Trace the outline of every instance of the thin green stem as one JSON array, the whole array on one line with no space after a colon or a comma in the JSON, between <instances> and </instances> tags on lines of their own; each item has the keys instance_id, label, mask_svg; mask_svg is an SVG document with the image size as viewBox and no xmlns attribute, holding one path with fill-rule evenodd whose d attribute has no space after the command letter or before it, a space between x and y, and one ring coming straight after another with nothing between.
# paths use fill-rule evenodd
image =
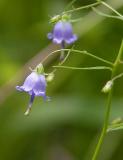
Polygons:
<instances>
[{"instance_id":1,"label":"thin green stem","mask_svg":"<svg viewBox=\"0 0 123 160\"><path fill-rule=\"evenodd\" d=\"M105 117L104 124L100 137L98 143L96 147L96 149L92 158L92 160L96 160L98 155L103 141L107 130L109 118L111 106L112 92L114 91L111 89L108 96L107 105L106 113Z\"/></svg>"},{"instance_id":2,"label":"thin green stem","mask_svg":"<svg viewBox=\"0 0 123 160\"><path fill-rule=\"evenodd\" d=\"M92 10L97 13L97 14L105 17L110 18L116 19L123 20L123 17L117 16L106 14L100 11L94 7L92 7Z\"/></svg>"},{"instance_id":3,"label":"thin green stem","mask_svg":"<svg viewBox=\"0 0 123 160\"><path fill-rule=\"evenodd\" d=\"M113 85L111 89L109 92L107 102L106 108L106 112L104 122L103 128L98 142L94 153L92 159L92 160L96 160L100 150L105 136L107 131L109 121L111 106L112 97L113 89ZM118 54L114 63L113 69L112 70L111 79L113 79L113 76L114 78L117 71L121 58L121 57L123 53L123 39L121 45L121 46Z\"/></svg>"},{"instance_id":4,"label":"thin green stem","mask_svg":"<svg viewBox=\"0 0 123 160\"><path fill-rule=\"evenodd\" d=\"M118 75L117 75L114 77L113 78L111 81L114 81L122 77L123 75L123 73L122 73Z\"/></svg>"},{"instance_id":5,"label":"thin green stem","mask_svg":"<svg viewBox=\"0 0 123 160\"><path fill-rule=\"evenodd\" d=\"M68 51L68 52L66 56L63 60L63 62L62 60L59 64L60 66L65 63L65 62L68 58L70 54L72 49L74 46Z\"/></svg>"},{"instance_id":6,"label":"thin green stem","mask_svg":"<svg viewBox=\"0 0 123 160\"><path fill-rule=\"evenodd\" d=\"M71 51L71 49L70 49L67 54L64 58L59 64L58 66L60 66L65 63L69 56ZM55 73L57 70L58 69L54 69L51 73ZM72 48L73 48L73 47L72 46Z\"/></svg>"},{"instance_id":7,"label":"thin green stem","mask_svg":"<svg viewBox=\"0 0 123 160\"><path fill-rule=\"evenodd\" d=\"M74 23L82 20L83 18L82 16L81 18L74 19L68 20L72 23Z\"/></svg>"},{"instance_id":8,"label":"thin green stem","mask_svg":"<svg viewBox=\"0 0 123 160\"><path fill-rule=\"evenodd\" d=\"M60 66L65 63L69 56L71 52L71 48L67 53L67 54L64 58L58 65L59 66ZM57 71L56 67L52 72L48 73L46 73L44 74L48 76L49 74L53 74ZM46 61L48 57L53 55L52 54L51 52L43 61L44 63L45 59ZM74 47L73 45L72 48Z\"/></svg>"},{"instance_id":9,"label":"thin green stem","mask_svg":"<svg viewBox=\"0 0 123 160\"><path fill-rule=\"evenodd\" d=\"M108 4L107 3L103 1L99 1L99 2L111 10L117 15L123 18L123 15L121 14Z\"/></svg>"},{"instance_id":10,"label":"thin green stem","mask_svg":"<svg viewBox=\"0 0 123 160\"><path fill-rule=\"evenodd\" d=\"M74 9L63 12L63 14L67 14L70 13L84 9L90 8L98 5L99 4L101 3L99 2L97 2L92 4L84 6L83 6L76 8L74 8Z\"/></svg>"},{"instance_id":11,"label":"thin green stem","mask_svg":"<svg viewBox=\"0 0 123 160\"><path fill-rule=\"evenodd\" d=\"M65 7L65 11L66 10L72 6L76 1L77 0L73 0Z\"/></svg>"},{"instance_id":12,"label":"thin green stem","mask_svg":"<svg viewBox=\"0 0 123 160\"><path fill-rule=\"evenodd\" d=\"M113 63L106 60L97 56L90 53L86 51L77 50L73 49L63 49L59 50L56 50L50 53L51 54L58 52L61 52L61 50L67 51L71 50L71 52L80 53L84 55L87 55L93 58L105 63L110 65L113 66ZM49 54L49 56L50 56L50 55Z\"/></svg>"},{"instance_id":13,"label":"thin green stem","mask_svg":"<svg viewBox=\"0 0 123 160\"><path fill-rule=\"evenodd\" d=\"M114 63L114 68L116 68L116 70L118 65L119 65L122 58L123 50L123 40L122 40L119 52L117 57L116 58L115 62Z\"/></svg>"},{"instance_id":14,"label":"thin green stem","mask_svg":"<svg viewBox=\"0 0 123 160\"><path fill-rule=\"evenodd\" d=\"M66 69L79 70L110 70L111 72L112 68L104 66L100 66L90 67L78 67L64 66L52 66L55 68L62 68Z\"/></svg>"}]
</instances>

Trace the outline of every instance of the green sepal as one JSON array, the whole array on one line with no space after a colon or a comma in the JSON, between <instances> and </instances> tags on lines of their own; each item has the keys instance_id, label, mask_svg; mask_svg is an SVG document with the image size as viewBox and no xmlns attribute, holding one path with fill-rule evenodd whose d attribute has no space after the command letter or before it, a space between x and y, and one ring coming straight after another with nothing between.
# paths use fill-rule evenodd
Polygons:
<instances>
[{"instance_id":1,"label":"green sepal","mask_svg":"<svg viewBox=\"0 0 123 160\"><path fill-rule=\"evenodd\" d=\"M39 74L44 74L44 68L42 63L41 63L36 66L35 71Z\"/></svg>"}]
</instances>

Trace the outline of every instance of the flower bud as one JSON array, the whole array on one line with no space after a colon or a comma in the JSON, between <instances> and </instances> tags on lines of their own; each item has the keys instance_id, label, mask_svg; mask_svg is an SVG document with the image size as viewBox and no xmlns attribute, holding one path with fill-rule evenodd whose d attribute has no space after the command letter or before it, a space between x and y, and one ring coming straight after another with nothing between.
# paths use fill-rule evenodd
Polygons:
<instances>
[{"instance_id":1,"label":"flower bud","mask_svg":"<svg viewBox=\"0 0 123 160\"><path fill-rule=\"evenodd\" d=\"M71 15L65 14L62 15L62 20L69 21L71 17Z\"/></svg>"},{"instance_id":2,"label":"flower bud","mask_svg":"<svg viewBox=\"0 0 123 160\"><path fill-rule=\"evenodd\" d=\"M56 15L54 16L50 19L50 23L54 23L58 22L61 18L61 16L60 15Z\"/></svg>"},{"instance_id":3,"label":"flower bud","mask_svg":"<svg viewBox=\"0 0 123 160\"><path fill-rule=\"evenodd\" d=\"M119 118L114 119L111 124L118 124L123 122L123 119L121 117L117 117Z\"/></svg>"},{"instance_id":4,"label":"flower bud","mask_svg":"<svg viewBox=\"0 0 123 160\"><path fill-rule=\"evenodd\" d=\"M102 89L102 92L107 93L110 91L113 85L113 81L108 81Z\"/></svg>"},{"instance_id":5,"label":"flower bud","mask_svg":"<svg viewBox=\"0 0 123 160\"><path fill-rule=\"evenodd\" d=\"M54 73L50 73L47 77L46 80L47 82L51 82L54 78Z\"/></svg>"},{"instance_id":6,"label":"flower bud","mask_svg":"<svg viewBox=\"0 0 123 160\"><path fill-rule=\"evenodd\" d=\"M35 69L38 74L43 74L44 72L44 68L42 64L41 63L37 65Z\"/></svg>"}]
</instances>

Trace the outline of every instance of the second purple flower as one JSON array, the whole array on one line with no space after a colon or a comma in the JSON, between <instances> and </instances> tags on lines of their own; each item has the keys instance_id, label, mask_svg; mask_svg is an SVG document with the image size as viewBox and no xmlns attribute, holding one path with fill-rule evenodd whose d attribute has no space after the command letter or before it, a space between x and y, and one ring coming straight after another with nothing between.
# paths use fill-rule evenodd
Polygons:
<instances>
[{"instance_id":1,"label":"second purple flower","mask_svg":"<svg viewBox=\"0 0 123 160\"><path fill-rule=\"evenodd\" d=\"M58 21L55 25L52 33L48 33L48 38L53 40L53 42L57 44L61 44L61 45L65 42L66 44L70 44L75 42L77 39L77 38L76 34L73 34L73 31L71 23L67 21L59 20L61 21ZM64 49L64 46L63 47Z\"/></svg>"}]
</instances>

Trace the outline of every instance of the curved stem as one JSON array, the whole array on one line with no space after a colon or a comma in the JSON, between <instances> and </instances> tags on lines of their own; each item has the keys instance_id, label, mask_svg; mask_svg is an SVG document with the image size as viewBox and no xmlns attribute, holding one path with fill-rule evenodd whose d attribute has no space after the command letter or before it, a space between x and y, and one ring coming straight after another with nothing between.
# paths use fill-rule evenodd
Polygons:
<instances>
[{"instance_id":1,"label":"curved stem","mask_svg":"<svg viewBox=\"0 0 123 160\"><path fill-rule=\"evenodd\" d=\"M90 53L86 51L77 50L73 49L62 49L60 50L54 50L56 51L51 52L46 58L44 61L50 56L55 53L60 52L62 52L60 51L62 50L67 51L71 50L70 51L72 52L79 53L90 56L91 57L105 63L110 65L113 66L113 63L104 59Z\"/></svg>"},{"instance_id":2,"label":"curved stem","mask_svg":"<svg viewBox=\"0 0 123 160\"><path fill-rule=\"evenodd\" d=\"M123 15L121 14L108 4L106 2L102 1L99 0L101 4L102 4L111 10L117 15L123 18Z\"/></svg>"},{"instance_id":3,"label":"curved stem","mask_svg":"<svg viewBox=\"0 0 123 160\"><path fill-rule=\"evenodd\" d=\"M106 112L104 122L103 128L98 142L94 153L92 159L92 160L96 160L100 150L105 136L107 131L109 121L111 106L112 97L113 89L113 85L111 89L109 92L107 101ZM118 54L114 63L113 70L112 68L111 80L115 75L117 70L120 62L121 57L123 53L123 39L121 45L121 46Z\"/></svg>"},{"instance_id":4,"label":"curved stem","mask_svg":"<svg viewBox=\"0 0 123 160\"><path fill-rule=\"evenodd\" d=\"M69 56L71 52L71 50L74 46L73 45L71 49L70 48L63 60L59 62L58 66L60 66L65 63ZM57 70L57 68L55 68L52 72L48 73L45 73L45 75L54 74ZM47 60L48 57L52 56L53 52L52 52L44 59L43 60L41 63L42 63L46 60ZM31 67L30 69L32 70ZM64 52L64 54L65 54L65 53Z\"/></svg>"},{"instance_id":5,"label":"curved stem","mask_svg":"<svg viewBox=\"0 0 123 160\"><path fill-rule=\"evenodd\" d=\"M67 54L64 58L58 65L60 68L61 65L65 63L68 58L70 54L71 50L69 50ZM57 71L56 67L51 73L55 73ZM72 48L73 48L73 47L72 46Z\"/></svg>"},{"instance_id":6,"label":"curved stem","mask_svg":"<svg viewBox=\"0 0 123 160\"><path fill-rule=\"evenodd\" d=\"M70 13L84 9L90 8L96 6L101 3L100 0L99 2L95 2L95 3L89 5L83 6L76 8L74 8L74 9L63 12L63 14L67 14Z\"/></svg>"},{"instance_id":7,"label":"curved stem","mask_svg":"<svg viewBox=\"0 0 123 160\"><path fill-rule=\"evenodd\" d=\"M123 73L122 73L120 74L119 74L114 77L113 78L111 81L114 81L122 77L123 75Z\"/></svg>"},{"instance_id":8,"label":"curved stem","mask_svg":"<svg viewBox=\"0 0 123 160\"><path fill-rule=\"evenodd\" d=\"M65 8L65 9L64 13L68 8L72 7L72 5L77 1L75 0L73 0L69 3L68 4Z\"/></svg>"},{"instance_id":9,"label":"curved stem","mask_svg":"<svg viewBox=\"0 0 123 160\"><path fill-rule=\"evenodd\" d=\"M115 15L117 16L107 14L100 11L94 7L92 7L92 10L99 15L109 18L117 19L122 20L123 20L123 17L119 16Z\"/></svg>"}]
</instances>

